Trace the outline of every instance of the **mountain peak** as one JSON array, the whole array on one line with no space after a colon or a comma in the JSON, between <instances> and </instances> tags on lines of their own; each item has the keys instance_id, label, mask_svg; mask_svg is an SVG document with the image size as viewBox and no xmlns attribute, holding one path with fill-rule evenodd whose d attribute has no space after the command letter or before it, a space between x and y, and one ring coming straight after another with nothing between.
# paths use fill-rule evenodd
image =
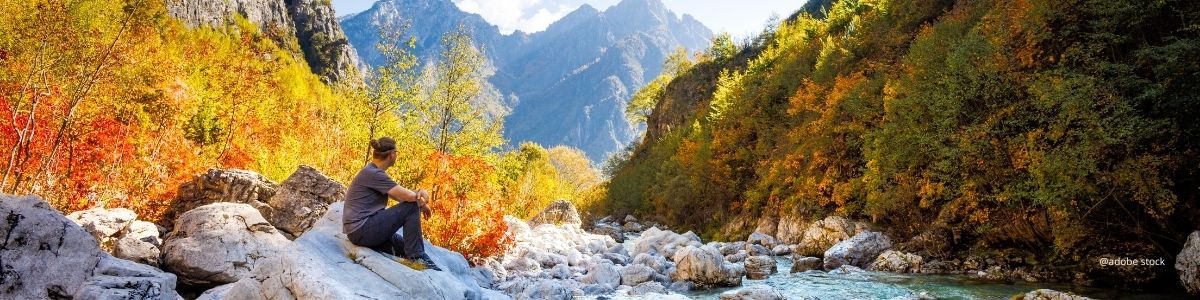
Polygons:
<instances>
[{"instance_id":1,"label":"mountain peak","mask_svg":"<svg viewBox=\"0 0 1200 300\"><path fill-rule=\"evenodd\" d=\"M644 10L655 11L666 11L667 9L665 5L659 0L622 0L616 5L609 9L610 11L615 10L640 9Z\"/></svg>"}]
</instances>

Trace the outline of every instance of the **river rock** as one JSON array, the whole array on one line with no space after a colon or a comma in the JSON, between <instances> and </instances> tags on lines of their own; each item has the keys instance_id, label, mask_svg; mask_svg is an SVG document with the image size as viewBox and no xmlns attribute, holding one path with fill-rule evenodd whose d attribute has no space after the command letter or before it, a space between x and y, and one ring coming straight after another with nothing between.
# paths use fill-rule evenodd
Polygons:
<instances>
[{"instance_id":1,"label":"river rock","mask_svg":"<svg viewBox=\"0 0 1200 300\"><path fill-rule=\"evenodd\" d=\"M749 244L756 245L760 245L768 249L775 247L780 242L772 236L761 233L755 232L750 234L746 241Z\"/></svg>"},{"instance_id":2,"label":"river rock","mask_svg":"<svg viewBox=\"0 0 1200 300\"><path fill-rule=\"evenodd\" d=\"M626 240L622 229L613 225L606 223L596 223L593 228L592 232L599 235L604 235L612 237L617 243L622 243Z\"/></svg>"},{"instance_id":3,"label":"river rock","mask_svg":"<svg viewBox=\"0 0 1200 300\"><path fill-rule=\"evenodd\" d=\"M747 243L743 241L735 241L737 242L723 243L722 242L721 247L718 248L723 255L729 255L737 253L744 250Z\"/></svg>"},{"instance_id":4,"label":"river rock","mask_svg":"<svg viewBox=\"0 0 1200 300\"><path fill-rule=\"evenodd\" d=\"M567 280L539 279L522 279L506 283L503 287L508 294L513 295L513 299L517 300L534 299L545 299L552 300L557 299L568 300L574 297L575 282Z\"/></svg>"},{"instance_id":5,"label":"river rock","mask_svg":"<svg viewBox=\"0 0 1200 300\"><path fill-rule=\"evenodd\" d=\"M0 215L6 220L0 223L0 235L6 237L0 254L0 298L7 299L176 299L181 297L175 292L176 276L151 267L116 258L103 251L90 233L37 197L0 195Z\"/></svg>"},{"instance_id":6,"label":"river rock","mask_svg":"<svg viewBox=\"0 0 1200 300\"><path fill-rule=\"evenodd\" d=\"M741 285L742 278L746 273L744 267L738 264L725 262L719 251L710 245L697 246L689 245L676 253L673 259L676 265L676 271L673 275L675 280L687 280L702 288Z\"/></svg>"},{"instance_id":7,"label":"river rock","mask_svg":"<svg viewBox=\"0 0 1200 300\"><path fill-rule=\"evenodd\" d=\"M655 270L645 265L639 264L632 264L625 267L621 270L621 284L623 285L636 286L644 282L653 281L656 274Z\"/></svg>"},{"instance_id":8,"label":"river rock","mask_svg":"<svg viewBox=\"0 0 1200 300\"><path fill-rule=\"evenodd\" d=\"M693 246L698 247L702 245L700 238L690 231L684 234L678 234L673 232L652 227L644 231L636 240L633 254L647 253L653 251L667 257L675 257L675 253L686 246Z\"/></svg>"},{"instance_id":9,"label":"river rock","mask_svg":"<svg viewBox=\"0 0 1200 300\"><path fill-rule=\"evenodd\" d=\"M747 244L745 249L751 256L764 255L772 255L772 251L768 248L764 246L756 244Z\"/></svg>"},{"instance_id":10,"label":"river rock","mask_svg":"<svg viewBox=\"0 0 1200 300\"><path fill-rule=\"evenodd\" d=\"M803 235L796 250L800 254L808 256L813 256L820 255L830 247L855 235L866 229L865 225L858 224L840 216L831 216L813 223L805 230Z\"/></svg>"},{"instance_id":11,"label":"river rock","mask_svg":"<svg viewBox=\"0 0 1200 300\"><path fill-rule=\"evenodd\" d=\"M787 299L779 291L772 287L761 284L755 284L740 289L723 292L719 296L719 300L782 300Z\"/></svg>"},{"instance_id":12,"label":"river rock","mask_svg":"<svg viewBox=\"0 0 1200 300\"><path fill-rule=\"evenodd\" d=\"M622 226L622 230L626 231L627 232L640 232L643 230L643 226L641 224L634 222L627 222Z\"/></svg>"},{"instance_id":13,"label":"river rock","mask_svg":"<svg viewBox=\"0 0 1200 300\"><path fill-rule=\"evenodd\" d=\"M752 256L746 259L745 263L746 275L748 279L752 279L759 280L768 278L769 276L778 272L776 260L769 256L759 256Z\"/></svg>"},{"instance_id":14,"label":"river rock","mask_svg":"<svg viewBox=\"0 0 1200 300\"><path fill-rule=\"evenodd\" d=\"M238 280L220 299L353 299L363 298L384 299L504 299L509 298L496 291L481 288L473 277L473 271L462 255L425 242L425 251L444 271L424 270L418 271L398 262L396 257L351 244L342 232L341 220L343 202L337 202L330 205L324 215L307 231L275 255L261 259L253 269L253 276Z\"/></svg>"},{"instance_id":15,"label":"river rock","mask_svg":"<svg viewBox=\"0 0 1200 300\"><path fill-rule=\"evenodd\" d=\"M783 256L788 255L792 253L792 246L786 245L784 245L780 244L782 245L777 245L771 249L771 251L772 255L777 256Z\"/></svg>"},{"instance_id":16,"label":"river rock","mask_svg":"<svg viewBox=\"0 0 1200 300\"><path fill-rule=\"evenodd\" d=\"M725 256L725 260L729 262L737 263L744 262L748 257L749 259L750 255L747 251L743 250L741 250L736 253L728 255Z\"/></svg>"},{"instance_id":17,"label":"river rock","mask_svg":"<svg viewBox=\"0 0 1200 300\"><path fill-rule=\"evenodd\" d=\"M1189 293L1196 294L1200 294L1200 231L1194 231L1188 237L1182 250L1176 258L1175 269L1179 271L1181 283L1186 288Z\"/></svg>"},{"instance_id":18,"label":"river rock","mask_svg":"<svg viewBox=\"0 0 1200 300\"><path fill-rule=\"evenodd\" d=\"M610 289L614 289L620 285L622 278L615 265L608 261L601 261L589 267L587 274L580 279L581 282L585 283L602 285Z\"/></svg>"},{"instance_id":19,"label":"river rock","mask_svg":"<svg viewBox=\"0 0 1200 300\"><path fill-rule=\"evenodd\" d=\"M919 255L892 250L887 250L878 256L868 268L868 270L901 273L920 273L923 261L923 258Z\"/></svg>"},{"instance_id":20,"label":"river rock","mask_svg":"<svg viewBox=\"0 0 1200 300\"><path fill-rule=\"evenodd\" d=\"M175 224L175 230L168 235L164 244L164 265L167 269L180 276L180 280L186 284L200 286L214 286L237 281L251 276L251 272L259 260L274 256L290 242L261 216L259 212L249 205L236 203L213 203L196 208L181 215Z\"/></svg>"},{"instance_id":21,"label":"river rock","mask_svg":"<svg viewBox=\"0 0 1200 300\"><path fill-rule=\"evenodd\" d=\"M630 215L626 215L624 219L623 218L624 223L638 222L638 219L631 214Z\"/></svg>"},{"instance_id":22,"label":"river rock","mask_svg":"<svg viewBox=\"0 0 1200 300\"><path fill-rule=\"evenodd\" d=\"M816 270L821 268L823 263L822 259L814 257L810 257L798 255L793 255L792 258L793 263L791 268L790 273L794 273L803 272L811 270Z\"/></svg>"},{"instance_id":23,"label":"river rock","mask_svg":"<svg viewBox=\"0 0 1200 300\"><path fill-rule=\"evenodd\" d=\"M658 282L649 281L641 283L635 286L629 291L629 295L636 296L643 295L664 294L668 294L669 292L665 286Z\"/></svg>"},{"instance_id":24,"label":"river rock","mask_svg":"<svg viewBox=\"0 0 1200 300\"><path fill-rule=\"evenodd\" d=\"M582 222L576 208L571 202L564 200L556 200L528 221L531 226L537 226L542 224L565 225L570 225L579 226Z\"/></svg>"},{"instance_id":25,"label":"river rock","mask_svg":"<svg viewBox=\"0 0 1200 300\"><path fill-rule=\"evenodd\" d=\"M1013 298L1016 300L1092 300L1092 298L1085 297L1067 293L1048 289L1038 289Z\"/></svg>"},{"instance_id":26,"label":"river rock","mask_svg":"<svg viewBox=\"0 0 1200 300\"><path fill-rule=\"evenodd\" d=\"M664 257L655 253L641 253L634 257L633 264L638 264L648 266L658 274L670 274L674 269L674 263L668 260Z\"/></svg>"},{"instance_id":27,"label":"river rock","mask_svg":"<svg viewBox=\"0 0 1200 300\"><path fill-rule=\"evenodd\" d=\"M243 203L261 211L269 211L268 201L275 195L278 185L260 174L251 171L234 169L219 169L213 168L203 174L197 175L190 181L180 186L176 196L165 211L159 223L169 231L173 230L176 219L181 215L198 207L217 202Z\"/></svg>"},{"instance_id":28,"label":"river rock","mask_svg":"<svg viewBox=\"0 0 1200 300\"><path fill-rule=\"evenodd\" d=\"M831 270L839 267L843 265L852 265L861 268L865 267L882 253L892 247L890 239L884 234L877 232L866 231L839 243L828 249L824 254L824 269Z\"/></svg>"},{"instance_id":29,"label":"river rock","mask_svg":"<svg viewBox=\"0 0 1200 300\"><path fill-rule=\"evenodd\" d=\"M324 214L330 204L345 199L346 187L309 166L302 165L277 187L275 194L267 202L268 206L260 210L266 219L286 237L290 239L294 239L310 228L314 222Z\"/></svg>"}]
</instances>

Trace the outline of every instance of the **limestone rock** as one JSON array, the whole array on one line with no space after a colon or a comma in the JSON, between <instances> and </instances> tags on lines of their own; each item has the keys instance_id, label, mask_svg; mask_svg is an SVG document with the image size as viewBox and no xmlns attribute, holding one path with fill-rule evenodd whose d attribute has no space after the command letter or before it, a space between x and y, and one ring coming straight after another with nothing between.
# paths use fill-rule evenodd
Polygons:
<instances>
[{"instance_id":1,"label":"limestone rock","mask_svg":"<svg viewBox=\"0 0 1200 300\"><path fill-rule=\"evenodd\" d=\"M803 272L811 270L817 270L821 268L823 263L822 259L814 257L810 257L795 255L792 258L793 263L791 268L790 273L794 273Z\"/></svg>"},{"instance_id":2,"label":"limestone rock","mask_svg":"<svg viewBox=\"0 0 1200 300\"><path fill-rule=\"evenodd\" d=\"M740 289L723 292L719 296L719 300L780 300L787 299L777 290L769 286L760 284L755 284Z\"/></svg>"},{"instance_id":3,"label":"limestone rock","mask_svg":"<svg viewBox=\"0 0 1200 300\"><path fill-rule=\"evenodd\" d=\"M923 261L923 258L919 255L892 250L887 250L878 256L872 264L868 268L869 270L900 273L920 273Z\"/></svg>"},{"instance_id":4,"label":"limestone rock","mask_svg":"<svg viewBox=\"0 0 1200 300\"><path fill-rule=\"evenodd\" d=\"M776 238L766 234L755 232L751 233L747 239L747 244L760 245L768 249L775 247L779 242Z\"/></svg>"},{"instance_id":5,"label":"limestone rock","mask_svg":"<svg viewBox=\"0 0 1200 300\"><path fill-rule=\"evenodd\" d=\"M769 256L752 256L747 258L745 262L746 275L748 279L752 279L759 280L768 278L769 276L778 272L776 260Z\"/></svg>"},{"instance_id":6,"label":"limestone rock","mask_svg":"<svg viewBox=\"0 0 1200 300\"><path fill-rule=\"evenodd\" d=\"M639 264L631 264L621 270L621 279L620 283L623 285L636 286L644 282L653 281L655 273L655 270L645 265Z\"/></svg>"},{"instance_id":7,"label":"limestone rock","mask_svg":"<svg viewBox=\"0 0 1200 300\"><path fill-rule=\"evenodd\" d=\"M314 222L324 214L330 204L345 199L346 187L321 173L311 167L302 165L294 172L276 189L276 193L267 201L268 207L265 211L261 211L270 224L279 229L284 236L293 239L297 237L310 228Z\"/></svg>"},{"instance_id":8,"label":"limestone rock","mask_svg":"<svg viewBox=\"0 0 1200 300\"><path fill-rule=\"evenodd\" d=\"M742 279L746 272L743 266L738 264L725 262L719 251L710 245L697 246L689 245L676 253L673 258L676 265L676 271L672 279L689 281L702 288L710 287L733 286L741 285Z\"/></svg>"},{"instance_id":9,"label":"limestone rock","mask_svg":"<svg viewBox=\"0 0 1200 300\"><path fill-rule=\"evenodd\" d=\"M160 261L161 252L160 248L162 243L157 226L148 222L137 220L137 216L133 211L123 208L104 209L103 207L69 213L66 217L78 224L91 235L100 245L101 249L117 257L157 267Z\"/></svg>"},{"instance_id":10,"label":"limestone rock","mask_svg":"<svg viewBox=\"0 0 1200 300\"><path fill-rule=\"evenodd\" d=\"M855 235L866 229L863 225L852 222L844 217L836 216L830 216L822 220L815 222L808 227L801 238L797 252L802 255L811 256L819 255L825 251L830 247Z\"/></svg>"},{"instance_id":11,"label":"limestone rock","mask_svg":"<svg viewBox=\"0 0 1200 300\"><path fill-rule=\"evenodd\" d=\"M599 263L595 264L588 268L587 274L580 279L582 283L599 284L607 287L610 289L614 289L621 284L622 277L615 266L610 262L606 261L602 261Z\"/></svg>"},{"instance_id":12,"label":"limestone rock","mask_svg":"<svg viewBox=\"0 0 1200 300\"><path fill-rule=\"evenodd\" d=\"M673 232L653 227L644 231L638 238L635 246L633 250L633 254L647 253L653 251L667 257L675 257L675 252L687 246L693 246L698 247L702 245L700 238L690 231L684 234L678 234Z\"/></svg>"},{"instance_id":13,"label":"limestone rock","mask_svg":"<svg viewBox=\"0 0 1200 300\"><path fill-rule=\"evenodd\" d=\"M180 276L180 280L188 285L211 286L234 282L251 276L251 271L260 260L277 255L288 243L287 239L282 235L261 216L258 211L246 204L230 203L214 203L197 208L181 215L177 221L175 230L168 235L164 244L164 264L167 269Z\"/></svg>"},{"instance_id":14,"label":"limestone rock","mask_svg":"<svg viewBox=\"0 0 1200 300\"><path fill-rule=\"evenodd\" d=\"M39 198L32 196L17 197L0 195L0 215L5 219L0 224L0 234L6 238L0 251L0 299L108 299L115 298L130 299L179 298L175 291L175 275L159 271L151 267L115 258L102 251L92 235Z\"/></svg>"},{"instance_id":15,"label":"limestone rock","mask_svg":"<svg viewBox=\"0 0 1200 300\"><path fill-rule=\"evenodd\" d=\"M644 295L661 294L667 294L670 292L661 283L652 281L650 282L644 282L635 286L629 291L629 295L634 296Z\"/></svg>"},{"instance_id":16,"label":"limestone rock","mask_svg":"<svg viewBox=\"0 0 1200 300\"><path fill-rule=\"evenodd\" d=\"M276 194L277 184L257 173L251 171L232 169L209 169L206 173L195 176L191 181L181 185L175 198L164 212L163 216L159 224L171 231L175 227L174 222L182 214L198 207L218 202L244 203L262 211L269 210L267 202Z\"/></svg>"},{"instance_id":17,"label":"limestone rock","mask_svg":"<svg viewBox=\"0 0 1200 300\"><path fill-rule=\"evenodd\" d=\"M102 249L111 252L116 240L117 235L134 221L138 217L133 211L125 208L115 208L111 209L99 208L78 211L68 214L67 218L78 224L95 238L100 244Z\"/></svg>"},{"instance_id":18,"label":"limestone rock","mask_svg":"<svg viewBox=\"0 0 1200 300\"><path fill-rule=\"evenodd\" d=\"M557 299L568 300L574 297L573 291L575 287L573 281L565 280L541 279L523 279L507 283L504 287L507 293L512 295L515 300L536 299L545 299L550 300Z\"/></svg>"},{"instance_id":19,"label":"limestone rock","mask_svg":"<svg viewBox=\"0 0 1200 300\"><path fill-rule=\"evenodd\" d=\"M824 262L823 267L827 270L831 270L839 267L843 265L851 265L861 268L865 267L881 254L892 247L890 239L884 234L877 232L866 231L839 243L828 249L824 254Z\"/></svg>"},{"instance_id":20,"label":"limestone rock","mask_svg":"<svg viewBox=\"0 0 1200 300\"><path fill-rule=\"evenodd\" d=\"M570 225L579 226L582 222L576 208L571 202L564 200L558 200L553 202L542 211L529 220L529 225L535 227L542 224L565 225Z\"/></svg>"},{"instance_id":21,"label":"limestone rock","mask_svg":"<svg viewBox=\"0 0 1200 300\"><path fill-rule=\"evenodd\" d=\"M803 235L808 224L802 220L799 216L787 215L780 218L774 235L781 243L792 244L797 244L801 242Z\"/></svg>"},{"instance_id":22,"label":"limestone rock","mask_svg":"<svg viewBox=\"0 0 1200 300\"><path fill-rule=\"evenodd\" d=\"M1179 271L1181 283L1191 294L1200 294L1200 231L1193 231L1188 237L1182 250L1176 258L1175 269Z\"/></svg>"},{"instance_id":23,"label":"limestone rock","mask_svg":"<svg viewBox=\"0 0 1200 300\"><path fill-rule=\"evenodd\" d=\"M163 243L157 225L149 222L139 220L135 220L121 232L114 247L112 254L119 258L158 267L161 261L161 248Z\"/></svg>"},{"instance_id":24,"label":"limestone rock","mask_svg":"<svg viewBox=\"0 0 1200 300\"><path fill-rule=\"evenodd\" d=\"M349 299L356 298L396 299L506 299L501 293L480 288L472 274L472 270L462 255L433 245L426 242L425 251L444 271L414 270L398 262L396 257L351 244L341 230L342 202L330 204L328 211L311 228L276 255L264 258L253 269L253 276L239 280L218 299Z\"/></svg>"}]
</instances>

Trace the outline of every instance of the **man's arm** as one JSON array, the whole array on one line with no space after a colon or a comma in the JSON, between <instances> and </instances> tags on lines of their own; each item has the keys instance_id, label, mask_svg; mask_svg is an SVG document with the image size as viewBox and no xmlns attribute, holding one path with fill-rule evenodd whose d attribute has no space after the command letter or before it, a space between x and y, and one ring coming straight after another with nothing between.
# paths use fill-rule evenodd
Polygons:
<instances>
[{"instance_id":1,"label":"man's arm","mask_svg":"<svg viewBox=\"0 0 1200 300\"><path fill-rule=\"evenodd\" d=\"M397 185L390 189L388 192L389 197L398 201L403 202L418 202L419 200L417 192Z\"/></svg>"}]
</instances>

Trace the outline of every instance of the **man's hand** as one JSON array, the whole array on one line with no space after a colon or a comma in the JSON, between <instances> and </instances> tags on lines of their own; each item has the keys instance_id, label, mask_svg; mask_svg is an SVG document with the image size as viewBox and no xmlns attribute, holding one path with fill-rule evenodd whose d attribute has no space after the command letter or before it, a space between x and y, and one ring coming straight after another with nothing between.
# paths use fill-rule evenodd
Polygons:
<instances>
[{"instance_id":1,"label":"man's hand","mask_svg":"<svg viewBox=\"0 0 1200 300\"><path fill-rule=\"evenodd\" d=\"M431 197L429 191L424 189L416 191L417 199L418 197L417 203L422 214L426 220L432 216L432 211L428 203Z\"/></svg>"},{"instance_id":2,"label":"man's hand","mask_svg":"<svg viewBox=\"0 0 1200 300\"><path fill-rule=\"evenodd\" d=\"M427 218L431 218L432 214L432 212L431 208L427 205L422 205L421 207L420 205L420 210L424 218L429 219Z\"/></svg>"}]
</instances>

